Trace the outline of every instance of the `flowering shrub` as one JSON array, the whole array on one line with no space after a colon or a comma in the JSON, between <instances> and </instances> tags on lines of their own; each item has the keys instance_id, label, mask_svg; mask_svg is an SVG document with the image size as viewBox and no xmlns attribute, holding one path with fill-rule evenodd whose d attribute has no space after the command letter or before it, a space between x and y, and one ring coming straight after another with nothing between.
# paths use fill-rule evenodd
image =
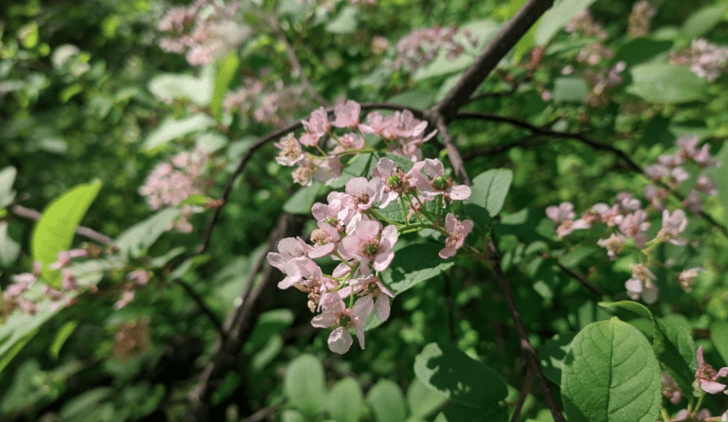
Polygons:
<instances>
[{"instance_id":1,"label":"flowering shrub","mask_svg":"<svg viewBox=\"0 0 728 422\"><path fill-rule=\"evenodd\" d=\"M728 288L725 284L728 195L724 68L722 48L726 8L721 2L637 2L629 5L542 0L521 2L277 1L200 0L186 6L100 0L93 10L67 2L50 5L34 2L0 5L0 108L8 117L0 127L0 364L0 420L448 420L661 421L725 419L725 380L728 375Z\"/></svg>"}]
</instances>

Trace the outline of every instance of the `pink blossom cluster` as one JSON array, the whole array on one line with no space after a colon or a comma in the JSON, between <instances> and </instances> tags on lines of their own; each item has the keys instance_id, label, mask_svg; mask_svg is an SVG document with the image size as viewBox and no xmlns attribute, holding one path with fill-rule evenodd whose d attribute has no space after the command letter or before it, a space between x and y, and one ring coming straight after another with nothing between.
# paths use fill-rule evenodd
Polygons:
<instances>
[{"instance_id":1,"label":"pink blossom cluster","mask_svg":"<svg viewBox=\"0 0 728 422\"><path fill-rule=\"evenodd\" d=\"M182 152L175 155L171 160L160 163L147 177L144 183L139 189L139 194L145 196L150 209L157 210L167 206L177 206L192 195L204 194L209 183L205 176L210 158L209 154L201 149L196 149L191 152ZM189 220L194 211L190 205L182 206L181 214L175 223L175 227L178 231L186 233L191 232L193 228Z\"/></svg>"},{"instance_id":2,"label":"pink blossom cluster","mask_svg":"<svg viewBox=\"0 0 728 422\"><path fill-rule=\"evenodd\" d=\"M691 47L684 51L670 56L670 63L677 65L689 65L691 71L700 77L712 82L714 81L728 69L728 47L719 46L708 42L706 39L697 39L692 41Z\"/></svg>"},{"instance_id":3,"label":"pink blossom cluster","mask_svg":"<svg viewBox=\"0 0 728 422\"><path fill-rule=\"evenodd\" d=\"M652 18L656 15L656 10L648 0L642 0L634 4L629 18L627 31L630 37L633 39L645 37L650 33L650 25Z\"/></svg>"},{"instance_id":4,"label":"pink blossom cluster","mask_svg":"<svg viewBox=\"0 0 728 422\"><path fill-rule=\"evenodd\" d=\"M417 69L433 60L442 51L446 53L448 59L455 59L464 53L468 45L475 47L478 43L477 38L468 30L459 32L455 26L445 27L436 26L431 28L416 30L398 40L396 45L397 57L393 64L394 69L405 67L410 72L414 73Z\"/></svg>"},{"instance_id":5,"label":"pink blossom cluster","mask_svg":"<svg viewBox=\"0 0 728 422\"><path fill-rule=\"evenodd\" d=\"M157 30L170 34L160 40L160 46L165 52L180 53L186 53L186 59L193 66L209 64L233 49L237 47L249 37L252 31L247 27L239 24L240 19L235 16L240 6L240 1L231 2L223 6L209 0L198 0L188 7L172 7L157 24Z\"/></svg>"},{"instance_id":6,"label":"pink blossom cluster","mask_svg":"<svg viewBox=\"0 0 728 422\"><path fill-rule=\"evenodd\" d=\"M588 9L584 9L571 18L564 28L565 31L569 33L580 33L588 37L594 37L605 41L609 36L602 26L602 25L594 21L589 10Z\"/></svg>"},{"instance_id":7,"label":"pink blossom cluster","mask_svg":"<svg viewBox=\"0 0 728 422\"><path fill-rule=\"evenodd\" d=\"M340 176L342 169L341 157L348 155L355 155L371 150L365 143L364 134L374 134L380 137L390 152L414 161L421 157L420 147L435 135L435 131L426 135L427 122L418 120L407 110L386 117L375 111L368 114L366 123L360 122L361 105L351 100L337 105L334 110L335 120L330 123L326 110L322 107L312 112L309 119L302 122L306 132L297 139L292 132L274 144L281 151L276 159L280 165L297 167L293 172L293 178L296 183L306 186L315 181L327 183ZM336 135L332 128L346 129L350 131L342 135ZM324 151L327 145L334 146L328 151ZM303 148L314 149L313 153Z\"/></svg>"},{"instance_id":8,"label":"pink blossom cluster","mask_svg":"<svg viewBox=\"0 0 728 422\"><path fill-rule=\"evenodd\" d=\"M282 81L276 80L272 86L268 86L257 78L246 76L243 80L243 85L237 90L227 93L223 101L223 108L226 113L236 112L241 116L251 121L268 124L278 127L285 126L295 121L295 116L301 108L305 108L311 103L304 94L304 88L299 85L284 85Z\"/></svg>"},{"instance_id":9,"label":"pink blossom cluster","mask_svg":"<svg viewBox=\"0 0 728 422\"><path fill-rule=\"evenodd\" d=\"M447 236L444 247L438 254L444 259L454 256L475 224L470 220L459 221L451 212L445 216L443 228L440 219L440 211L444 202L462 201L470 197L470 187L455 184L452 180L445 177L443 163L435 159L418 160L407 173L399 168L394 161L385 157L380 159L371 173L371 179L356 176L347 181L344 192L330 192L325 203L315 203L311 211L318 227L310 234L310 244L299 238L285 238L279 243L277 252L270 252L267 257L269 263L281 271L286 276L277 286L282 289L294 287L308 294L308 306L312 312L321 311L311 322L317 328L334 328L328 339L329 349L337 353L346 353L354 342L349 329L355 330L360 346L364 348L363 326L367 317L373 312L380 321L386 321L390 312L389 298L395 295L379 278L379 274L390 266L395 256L394 248L401 230L431 228ZM305 125L308 131L302 142L316 144L318 134L323 134L328 128L325 112L320 108ZM333 125L350 128L358 126L358 106L351 102L341 108ZM401 204L403 214L409 211L404 224L390 222L376 210L397 203ZM314 259L328 257L340 262L330 274L325 274ZM435 201L439 208L434 216L424 207L427 201ZM419 224L410 222L415 216ZM348 304L343 300L349 297Z\"/></svg>"},{"instance_id":10,"label":"pink blossom cluster","mask_svg":"<svg viewBox=\"0 0 728 422\"><path fill-rule=\"evenodd\" d=\"M37 305L39 301L47 298L51 300L51 307L58 307L63 303L67 304L71 302L65 294L81 289L77 282L76 274L68 267L74 258L85 258L89 255L87 249L74 249L58 252L57 261L49 265L50 270L61 270L61 283L59 289L55 289L44 283L40 288L40 295L30 298L23 294L30 289L41 276L42 266L41 262L35 261L31 272L23 273L12 276L13 282L2 292L3 312L8 308L12 309L16 307L26 313L33 314L37 311Z\"/></svg>"},{"instance_id":11,"label":"pink blossom cluster","mask_svg":"<svg viewBox=\"0 0 728 422\"><path fill-rule=\"evenodd\" d=\"M671 211L666 208L664 200L691 176L681 165L689 161L696 163L699 168L711 167L719 165L710 155L710 146L706 144L699 148L697 137L687 136L677 139L678 150L672 154L660 156L657 164L647 167L645 173L656 185L647 185L644 190L644 195L651 205L643 210L641 201L627 192L619 192L614 204L599 203L594 205L577 219L573 204L567 202L547 208L546 214L554 223L555 231L560 238L570 234L575 230L588 229L596 222L604 223L611 229L607 238L600 239L597 244L607 250L609 258L613 260L626 249L628 243L648 254L651 248L658 244L667 242L679 246L684 246L688 241L681 236L689 222L684 208L700 216L701 200L697 191L709 196L716 193L715 185L707 175L699 174L695 187L679 207ZM632 276L625 284L628 296L635 300L640 299L646 303L653 303L657 300L658 288L654 283L655 277L647 264L634 264L632 268ZM682 271L678 276L678 280L685 291L689 291L702 268L693 268ZM657 214L662 216L662 227L651 240L648 232L652 224L650 219Z\"/></svg>"},{"instance_id":12,"label":"pink blossom cluster","mask_svg":"<svg viewBox=\"0 0 728 422\"><path fill-rule=\"evenodd\" d=\"M136 290L140 287L146 286L149 282L151 275L147 270L141 269L137 269L128 273L127 278L129 282L125 283L122 287L122 291L118 300L113 305L116 310L120 309L126 306L134 299Z\"/></svg>"}]
</instances>

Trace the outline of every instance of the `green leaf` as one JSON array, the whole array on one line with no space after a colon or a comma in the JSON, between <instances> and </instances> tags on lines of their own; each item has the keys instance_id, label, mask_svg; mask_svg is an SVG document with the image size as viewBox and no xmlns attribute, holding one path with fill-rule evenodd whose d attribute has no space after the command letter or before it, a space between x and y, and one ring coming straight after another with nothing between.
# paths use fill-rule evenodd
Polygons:
<instances>
[{"instance_id":1,"label":"green leaf","mask_svg":"<svg viewBox=\"0 0 728 422\"><path fill-rule=\"evenodd\" d=\"M208 204L211 199L201 194L196 194L188 197L183 201L179 204L182 205L187 205L204 206Z\"/></svg>"},{"instance_id":2,"label":"green leaf","mask_svg":"<svg viewBox=\"0 0 728 422\"><path fill-rule=\"evenodd\" d=\"M145 140L143 146L143 150L152 150L161 146L172 140L194 132L198 132L206 129L210 127L214 124L214 120L205 114L199 113L180 119L169 119L165 121L148 135Z\"/></svg>"},{"instance_id":3,"label":"green leaf","mask_svg":"<svg viewBox=\"0 0 728 422\"><path fill-rule=\"evenodd\" d=\"M660 353L657 356L661 365L670 375L676 382L681 390L686 393L692 391L692 383L695 378L695 371L697 368L697 360L696 356L697 350L690 334L685 328L680 325L673 322L670 317L677 317L677 315L668 315L657 320L658 331L662 345L661 350L655 350Z\"/></svg>"},{"instance_id":4,"label":"green leaf","mask_svg":"<svg viewBox=\"0 0 728 422\"><path fill-rule=\"evenodd\" d=\"M717 24L723 20L726 9L726 5L708 5L693 13L686 19L682 27L682 32L690 39L700 38L712 30Z\"/></svg>"},{"instance_id":5,"label":"green leaf","mask_svg":"<svg viewBox=\"0 0 728 422\"><path fill-rule=\"evenodd\" d=\"M12 188L17 174L16 167L9 166L0 170L0 208L5 207L14 201L15 193Z\"/></svg>"},{"instance_id":6,"label":"green leaf","mask_svg":"<svg viewBox=\"0 0 728 422\"><path fill-rule=\"evenodd\" d=\"M625 421L642 422L652 422L657 419L661 404L661 390L660 367L647 339L634 327L614 317L608 321L601 321L590 324L580 331L574 339L562 373L561 388L565 411L570 422L621 422Z\"/></svg>"},{"instance_id":7,"label":"green leaf","mask_svg":"<svg viewBox=\"0 0 728 422\"><path fill-rule=\"evenodd\" d=\"M344 34L354 32L357 27L357 8L352 6L347 6L325 26L326 31L337 34Z\"/></svg>"},{"instance_id":8,"label":"green leaf","mask_svg":"<svg viewBox=\"0 0 728 422\"><path fill-rule=\"evenodd\" d=\"M554 7L546 11L540 20L534 36L535 43L538 45L546 45L556 33L568 23L571 18L579 12L591 5L596 0L563 0Z\"/></svg>"},{"instance_id":9,"label":"green leaf","mask_svg":"<svg viewBox=\"0 0 728 422\"><path fill-rule=\"evenodd\" d=\"M8 221L0 221L0 267L8 268L16 261L20 253L21 249L20 243L15 241L8 231L9 227Z\"/></svg>"},{"instance_id":10,"label":"green leaf","mask_svg":"<svg viewBox=\"0 0 728 422\"><path fill-rule=\"evenodd\" d=\"M290 363L287 369L284 381L284 391L293 406L306 415L312 416L318 413L322 406L325 396L325 381L323 368L318 359L311 355L301 355Z\"/></svg>"},{"instance_id":11,"label":"green leaf","mask_svg":"<svg viewBox=\"0 0 728 422\"><path fill-rule=\"evenodd\" d=\"M61 328L57 333L55 338L49 350L49 354L53 359L57 359L59 355L60 350L70 336L77 327L79 323L78 321L67 321Z\"/></svg>"},{"instance_id":12,"label":"green leaf","mask_svg":"<svg viewBox=\"0 0 728 422\"><path fill-rule=\"evenodd\" d=\"M401 389L395 382L388 380L380 380L371 388L367 396L367 401L372 409L376 422L404 422L407 416L407 410L405 400Z\"/></svg>"},{"instance_id":13,"label":"green leaf","mask_svg":"<svg viewBox=\"0 0 728 422\"><path fill-rule=\"evenodd\" d=\"M396 294L401 293L424 281L434 277L447 270L454 265L454 260L446 261L440 258L438 252L445 246L432 244L412 244L395 252L395 256L389 268L381 273L381 280Z\"/></svg>"},{"instance_id":14,"label":"green leaf","mask_svg":"<svg viewBox=\"0 0 728 422\"><path fill-rule=\"evenodd\" d=\"M177 208L167 208L160 211L151 217L131 227L125 231L116 239L116 243L122 256L129 256L138 257L158 239L161 235L167 231L180 212Z\"/></svg>"},{"instance_id":15,"label":"green leaf","mask_svg":"<svg viewBox=\"0 0 728 422\"><path fill-rule=\"evenodd\" d=\"M336 422L355 422L359 421L363 408L363 394L360 386L353 378L347 377L335 384L329 393L326 401L330 415Z\"/></svg>"},{"instance_id":16,"label":"green leaf","mask_svg":"<svg viewBox=\"0 0 728 422\"><path fill-rule=\"evenodd\" d=\"M214 66L208 66L203 69L202 75L198 78L193 76L187 75L169 73L160 75L152 79L148 84L148 88L156 97L167 100L173 100L179 98L184 98L188 99L199 106L205 106L210 103L213 91Z\"/></svg>"},{"instance_id":17,"label":"green leaf","mask_svg":"<svg viewBox=\"0 0 728 422\"><path fill-rule=\"evenodd\" d=\"M710 333L711 339L716 348L716 349L723 359L724 364L728 364L728 321L723 321L719 320L712 323L710 329ZM724 366L723 364L718 366Z\"/></svg>"},{"instance_id":18,"label":"green leaf","mask_svg":"<svg viewBox=\"0 0 728 422\"><path fill-rule=\"evenodd\" d=\"M674 41L666 40L655 40L647 38L638 38L627 43L618 50L612 62L617 63L621 61L625 62L628 69L634 65L645 62L653 58L670 50Z\"/></svg>"},{"instance_id":19,"label":"green leaf","mask_svg":"<svg viewBox=\"0 0 728 422\"><path fill-rule=\"evenodd\" d=\"M311 209L316 199L319 195L319 191L321 190L321 183L312 183L312 185L301 188L286 201L283 206L283 211L287 213L308 215L311 213Z\"/></svg>"},{"instance_id":20,"label":"green leaf","mask_svg":"<svg viewBox=\"0 0 728 422\"><path fill-rule=\"evenodd\" d=\"M344 168L340 177L330 183L329 186L334 189L340 189L344 187L347 181L354 177L365 177L369 178L371 175L371 169L375 167L379 159L379 154L366 153L357 156Z\"/></svg>"},{"instance_id":21,"label":"green leaf","mask_svg":"<svg viewBox=\"0 0 728 422\"><path fill-rule=\"evenodd\" d=\"M60 284L61 278L60 271L49 269L48 266L56 261L59 252L70 249L72 244L76 228L79 224L97 195L101 187L101 183L97 181L93 183L80 185L70 190L52 202L44 211L40 219L35 226L31 239L31 250L34 261L39 261L43 264L42 277L51 286L57 288Z\"/></svg>"},{"instance_id":22,"label":"green leaf","mask_svg":"<svg viewBox=\"0 0 728 422\"><path fill-rule=\"evenodd\" d=\"M571 343L576 334L566 333L568 334L557 334L551 339L546 340L544 346L539 349L539 355L544 374L548 379L558 385L561 383L561 375L564 368L564 363L567 355L571 347Z\"/></svg>"},{"instance_id":23,"label":"green leaf","mask_svg":"<svg viewBox=\"0 0 728 422\"><path fill-rule=\"evenodd\" d=\"M707 94L707 82L692 72L689 68L662 64L646 64L633 67L630 71L632 78L632 84L627 87L625 91L648 102L674 104L700 100L704 99Z\"/></svg>"},{"instance_id":24,"label":"green leaf","mask_svg":"<svg viewBox=\"0 0 728 422\"><path fill-rule=\"evenodd\" d=\"M447 401L447 397L439 392L429 388L417 378L414 378L410 384L407 393L407 402L413 416L418 416L424 418L429 416Z\"/></svg>"},{"instance_id":25,"label":"green leaf","mask_svg":"<svg viewBox=\"0 0 728 422\"><path fill-rule=\"evenodd\" d=\"M553 97L555 102L579 103L583 103L586 96L589 90L586 83L583 78L576 76L568 76L564 77L559 77L554 80Z\"/></svg>"},{"instance_id":26,"label":"green leaf","mask_svg":"<svg viewBox=\"0 0 728 422\"><path fill-rule=\"evenodd\" d=\"M214 83L213 91L210 103L210 110L217 121L220 121L222 116L222 102L226 92L240 64L240 59L236 52L232 52L219 61Z\"/></svg>"},{"instance_id":27,"label":"green leaf","mask_svg":"<svg viewBox=\"0 0 728 422\"><path fill-rule=\"evenodd\" d=\"M431 90L427 90L420 88L416 88L414 89L405 91L389 98L387 101L394 104L406 105L411 107L422 108L426 108L432 106L436 101L436 95Z\"/></svg>"},{"instance_id":28,"label":"green leaf","mask_svg":"<svg viewBox=\"0 0 728 422\"><path fill-rule=\"evenodd\" d=\"M452 400L465 405L487 412L497 409L499 401L505 399L508 393L506 385L494 370L484 364L473 359L455 347L447 344L429 343L416 358L414 368L416 376L427 386L443 394Z\"/></svg>"},{"instance_id":29,"label":"green leaf","mask_svg":"<svg viewBox=\"0 0 728 422\"><path fill-rule=\"evenodd\" d=\"M501 210L504 204L506 196L513 178L513 172L509 169L493 169L485 172L474 178L471 187L471 196L467 202L477 205L486 209L491 217L496 216Z\"/></svg>"},{"instance_id":30,"label":"green leaf","mask_svg":"<svg viewBox=\"0 0 728 422\"><path fill-rule=\"evenodd\" d=\"M22 46L27 49L31 49L35 47L38 43L39 39L39 29L38 24L34 21L33 21L18 29L17 34L18 38L21 42Z\"/></svg>"}]
</instances>

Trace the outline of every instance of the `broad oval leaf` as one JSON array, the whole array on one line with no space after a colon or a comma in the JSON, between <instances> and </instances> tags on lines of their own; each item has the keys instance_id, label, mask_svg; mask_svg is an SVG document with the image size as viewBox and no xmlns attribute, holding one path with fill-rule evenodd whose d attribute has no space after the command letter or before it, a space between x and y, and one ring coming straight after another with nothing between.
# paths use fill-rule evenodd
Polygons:
<instances>
[{"instance_id":1,"label":"broad oval leaf","mask_svg":"<svg viewBox=\"0 0 728 422\"><path fill-rule=\"evenodd\" d=\"M50 285L57 288L60 284L61 276L59 270L52 270L47 267L56 261L59 252L70 249L77 228L91 204L95 199L101 187L101 183L97 181L89 184L80 185L70 190L52 202L44 211L40 219L35 226L31 239L31 247L33 259L43 264L42 277Z\"/></svg>"},{"instance_id":2,"label":"broad oval leaf","mask_svg":"<svg viewBox=\"0 0 728 422\"><path fill-rule=\"evenodd\" d=\"M499 401L505 399L508 393L506 385L494 370L484 364L473 359L455 347L447 344L429 343L416 358L414 368L416 376L426 385L459 403L488 412L497 410Z\"/></svg>"},{"instance_id":3,"label":"broad oval leaf","mask_svg":"<svg viewBox=\"0 0 728 422\"><path fill-rule=\"evenodd\" d=\"M287 369L284 381L284 391L293 406L306 415L311 416L319 412L323 403L325 396L325 381L323 368L318 359L311 355L301 355L290 363Z\"/></svg>"},{"instance_id":4,"label":"broad oval leaf","mask_svg":"<svg viewBox=\"0 0 728 422\"><path fill-rule=\"evenodd\" d=\"M513 172L509 169L495 169L484 172L473 179L471 187L471 196L468 202L485 208L492 217L498 214L502 208L513 178Z\"/></svg>"},{"instance_id":5,"label":"broad oval leaf","mask_svg":"<svg viewBox=\"0 0 728 422\"><path fill-rule=\"evenodd\" d=\"M180 212L177 208L165 208L146 220L131 227L124 232L116 239L116 243L123 257L131 256L136 257L140 255L155 242L162 234L166 232Z\"/></svg>"},{"instance_id":6,"label":"broad oval leaf","mask_svg":"<svg viewBox=\"0 0 728 422\"><path fill-rule=\"evenodd\" d=\"M417 378L415 377L410 384L407 393L407 401L412 415L424 418L427 417L440 407L447 401L447 397L443 395L439 392L429 388Z\"/></svg>"},{"instance_id":7,"label":"broad oval leaf","mask_svg":"<svg viewBox=\"0 0 728 422\"><path fill-rule=\"evenodd\" d=\"M434 277L447 270L454 265L454 261L446 261L440 258L438 254L440 249L442 249L443 245L425 244L413 244L396 251L394 259L387 270L381 273L381 280L396 294L402 293L419 283Z\"/></svg>"},{"instance_id":8,"label":"broad oval leaf","mask_svg":"<svg viewBox=\"0 0 728 422\"><path fill-rule=\"evenodd\" d=\"M572 17L595 1L596 0L564 0L545 12L538 22L534 36L534 40L537 45L545 45L560 29L566 25Z\"/></svg>"},{"instance_id":9,"label":"broad oval leaf","mask_svg":"<svg viewBox=\"0 0 728 422\"><path fill-rule=\"evenodd\" d=\"M358 383L351 377L347 377L333 386L328 395L326 401L330 415L336 422L359 422L364 403L362 390Z\"/></svg>"},{"instance_id":10,"label":"broad oval leaf","mask_svg":"<svg viewBox=\"0 0 728 422\"><path fill-rule=\"evenodd\" d=\"M407 409L404 397L401 389L395 382L388 380L380 380L371 388L367 396L367 401L372 409L376 422L405 422L407 414Z\"/></svg>"},{"instance_id":11,"label":"broad oval leaf","mask_svg":"<svg viewBox=\"0 0 728 422\"><path fill-rule=\"evenodd\" d=\"M704 99L707 93L707 82L695 74L689 68L662 64L647 64L633 67L630 71L633 80L631 85L626 88L626 92L634 95L648 102L674 104L700 100Z\"/></svg>"},{"instance_id":12,"label":"broad oval leaf","mask_svg":"<svg viewBox=\"0 0 728 422\"><path fill-rule=\"evenodd\" d=\"M148 150L152 150L165 144L166 143L189 133L201 131L212 126L215 120L206 115L199 113L184 118L175 120L171 119L165 121L148 135L144 142L143 149Z\"/></svg>"},{"instance_id":13,"label":"broad oval leaf","mask_svg":"<svg viewBox=\"0 0 728 422\"><path fill-rule=\"evenodd\" d=\"M199 78L189 75L169 73L159 75L155 77L149 82L148 87L149 91L157 97L166 100L173 100L177 98L186 98L200 106L207 106L212 96L213 88L213 78L214 70L213 66L207 66L203 70Z\"/></svg>"},{"instance_id":14,"label":"broad oval leaf","mask_svg":"<svg viewBox=\"0 0 728 422\"><path fill-rule=\"evenodd\" d=\"M642 333L634 327L614 317L608 321L602 321L591 323L578 333L572 342L562 373L561 384L565 412L571 422L621 422L625 421L644 422L652 422L657 419L661 404L661 391L660 368L657 360L649 343Z\"/></svg>"}]
</instances>

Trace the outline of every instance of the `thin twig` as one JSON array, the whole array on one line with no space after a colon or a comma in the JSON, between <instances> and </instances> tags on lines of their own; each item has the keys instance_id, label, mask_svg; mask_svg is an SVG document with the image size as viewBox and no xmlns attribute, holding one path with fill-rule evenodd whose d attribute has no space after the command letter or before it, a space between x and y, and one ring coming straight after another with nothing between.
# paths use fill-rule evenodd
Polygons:
<instances>
[{"instance_id":1,"label":"thin twig","mask_svg":"<svg viewBox=\"0 0 728 422\"><path fill-rule=\"evenodd\" d=\"M583 276L577 273L573 270L565 266L559 262L557 262L557 266L568 275L576 280L589 290L602 299L603 294L600 289L591 283Z\"/></svg>"},{"instance_id":2,"label":"thin twig","mask_svg":"<svg viewBox=\"0 0 728 422\"><path fill-rule=\"evenodd\" d=\"M284 45L290 62L297 73L300 80L311 97L321 105L326 106L330 106L329 102L319 95L309 80L306 76L294 50L290 43L289 43L281 26L277 18L273 18L273 23L279 41Z\"/></svg>"},{"instance_id":3,"label":"thin twig","mask_svg":"<svg viewBox=\"0 0 728 422\"><path fill-rule=\"evenodd\" d=\"M565 422L564 417L556 400L552 394L538 357L530 342L514 298L509 281L502 269L496 247L491 237L487 239L487 246L488 261L492 269L494 270L499 287L503 295L517 333L527 364L535 375L538 381L545 400L553 417L556 422Z\"/></svg>"},{"instance_id":4,"label":"thin twig","mask_svg":"<svg viewBox=\"0 0 728 422\"><path fill-rule=\"evenodd\" d=\"M521 412L526 399L529 393L532 384L533 378L533 373L529 366L526 369L525 379L513 412L510 422L517 422Z\"/></svg>"},{"instance_id":5,"label":"thin twig","mask_svg":"<svg viewBox=\"0 0 728 422\"><path fill-rule=\"evenodd\" d=\"M480 156L493 155L501 153L517 147L521 147L525 148L544 144L548 141L536 138L537 135L529 135L517 141L507 144L487 146L467 151L461 154L464 160Z\"/></svg>"},{"instance_id":6,"label":"thin twig","mask_svg":"<svg viewBox=\"0 0 728 422\"><path fill-rule=\"evenodd\" d=\"M478 87L496 67L500 60L509 52L545 11L552 6L554 0L528 0L525 4L485 48L470 67L466 70L454 86L431 110L449 121L461 107L468 103L472 95Z\"/></svg>"},{"instance_id":7,"label":"thin twig","mask_svg":"<svg viewBox=\"0 0 728 422\"><path fill-rule=\"evenodd\" d=\"M115 241L113 239L88 227L78 226L75 231L77 234L104 245L112 245ZM16 204L10 207L10 211L17 216L33 220L40 220L42 214L38 211Z\"/></svg>"},{"instance_id":8,"label":"thin twig","mask_svg":"<svg viewBox=\"0 0 728 422\"><path fill-rule=\"evenodd\" d=\"M179 284L192 299L213 324L220 335L224 337L226 333L223 329L222 322L218 316L205 304L203 299L199 293L193 289L194 288L184 281L178 278L173 281L178 284Z\"/></svg>"},{"instance_id":9,"label":"thin twig","mask_svg":"<svg viewBox=\"0 0 728 422\"><path fill-rule=\"evenodd\" d=\"M489 92L478 94L471 96L469 101L472 102L482 99L487 98L496 98L509 96L515 93L519 86L519 82L514 82L509 89L505 91Z\"/></svg>"},{"instance_id":10,"label":"thin twig","mask_svg":"<svg viewBox=\"0 0 728 422\"><path fill-rule=\"evenodd\" d=\"M481 112L460 112L455 115L455 119L476 119L488 121L493 121L506 123L526 129L535 134L546 135L558 138L568 138L577 140L597 150L602 150L612 152L624 161L630 169L641 174L644 170L637 164L623 151L615 147L598 142L580 133L558 131L534 125L520 119L502 116L494 114Z\"/></svg>"}]
</instances>

